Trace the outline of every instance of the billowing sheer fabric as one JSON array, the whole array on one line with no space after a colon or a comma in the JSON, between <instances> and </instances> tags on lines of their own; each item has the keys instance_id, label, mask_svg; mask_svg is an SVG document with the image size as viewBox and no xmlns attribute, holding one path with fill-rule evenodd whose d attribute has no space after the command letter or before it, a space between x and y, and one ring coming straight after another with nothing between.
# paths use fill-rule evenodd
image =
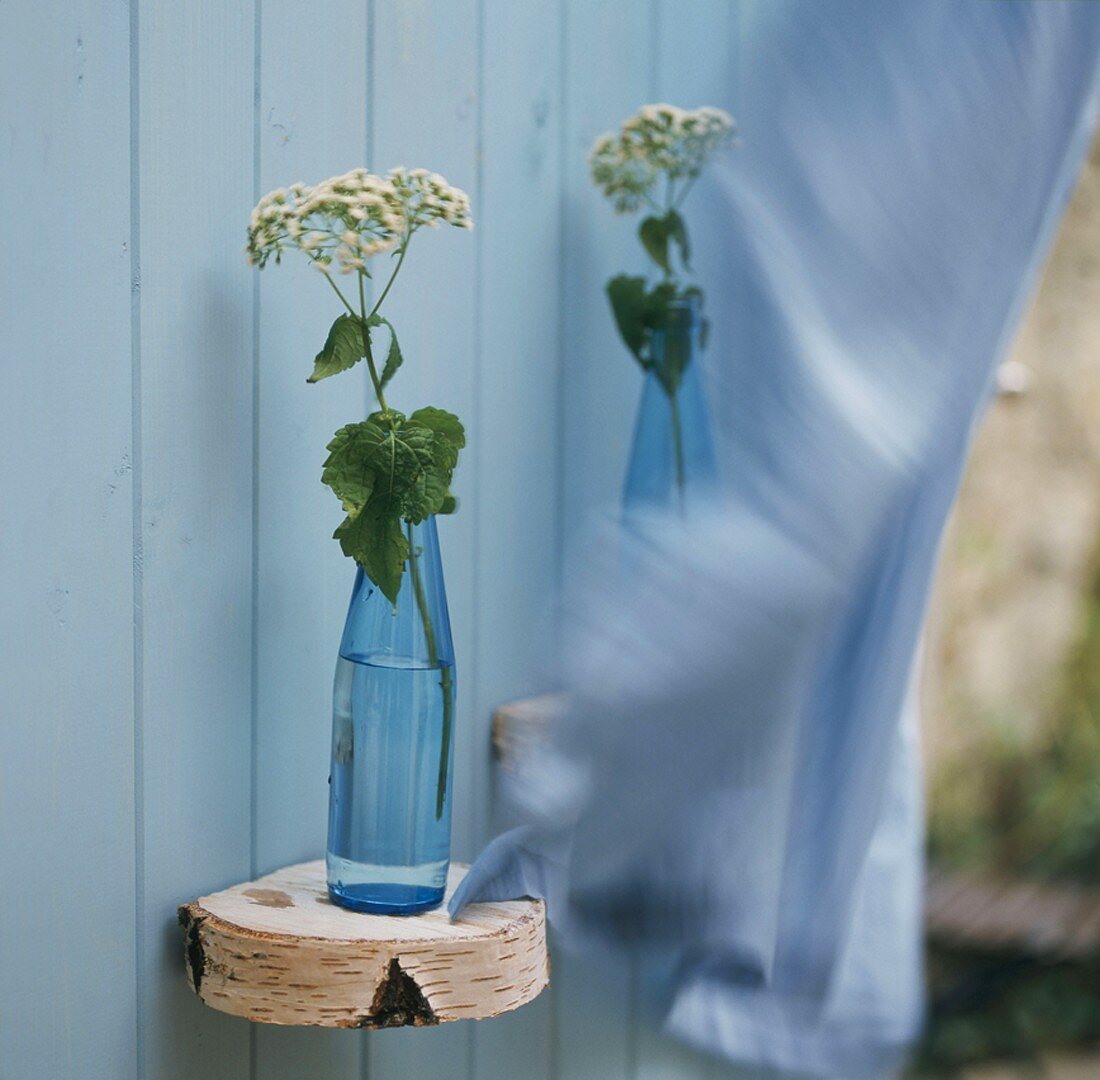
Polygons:
<instances>
[{"instance_id":1,"label":"billowing sheer fabric","mask_svg":"<svg viewBox=\"0 0 1100 1080\"><path fill-rule=\"evenodd\" d=\"M704 520L647 522L586 552L605 551L604 563L570 576L581 583L564 602L565 683L573 702L513 789L525 826L497 839L480 857L453 904L525 894L545 895L567 938L617 947L649 947L673 958L665 1024L678 1037L733 1061L831 1077L884 1077L894 1069L920 1025L921 804L911 683L927 593L945 520L995 369L1031 290L1088 144L1097 99L1100 4L1067 2L805 0L745 5L739 65L724 102L741 123L743 144L709 181L710 198L692 204L728 241L724 278L708 283L708 304L723 329L708 364L729 499Z\"/></svg>"}]
</instances>

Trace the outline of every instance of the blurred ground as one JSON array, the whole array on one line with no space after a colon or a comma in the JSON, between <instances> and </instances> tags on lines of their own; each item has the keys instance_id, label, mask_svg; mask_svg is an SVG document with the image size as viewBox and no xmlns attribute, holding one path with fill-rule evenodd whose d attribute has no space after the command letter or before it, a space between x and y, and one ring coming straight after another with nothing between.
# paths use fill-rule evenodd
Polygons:
<instances>
[{"instance_id":1,"label":"blurred ground","mask_svg":"<svg viewBox=\"0 0 1100 1080\"><path fill-rule=\"evenodd\" d=\"M1072 771L1067 762L1086 758L1093 769L1098 721L1096 682L1086 673L1099 669L1100 583L1100 258L1100 140L1086 166L1035 299L1013 349L1009 373L1024 392L1000 397L985 418L948 532L930 612L924 676L925 754L938 827L950 814L961 819L994 792L993 821L1024 816L1047 799L1046 826L1018 830L1026 842L1055 831L1063 820L1074 819L1078 828L1096 833L1094 807L1083 806L1081 794L1100 785L1084 775L1075 790L1053 791L1058 779ZM968 1080L1100 1080L1100 1052L1071 1055L1047 1054L1040 1065L973 1065L958 1074ZM967 858L990 839L956 824L939 830ZM994 856L1012 874L1027 864L1010 842ZM1041 993L1019 1021L1024 1032L1043 1010ZM1044 790L1028 789L1020 774L1034 778L1045 767ZM988 782L1002 769L1009 783Z\"/></svg>"},{"instance_id":2,"label":"blurred ground","mask_svg":"<svg viewBox=\"0 0 1100 1080\"><path fill-rule=\"evenodd\" d=\"M1096 1080L1100 1075L1100 1056L1093 1055L1083 1056L1059 1056L1046 1059L1043 1065L1045 1073L1037 1074L1034 1068L1026 1068L1018 1066L987 1066L972 1068L963 1073L964 1080L1036 1080L1037 1075L1043 1075L1047 1080Z\"/></svg>"},{"instance_id":3,"label":"blurred ground","mask_svg":"<svg viewBox=\"0 0 1100 1080\"><path fill-rule=\"evenodd\" d=\"M1000 397L983 422L946 541L932 608L924 690L926 755L931 763L967 748L969 734L982 724L1005 724L1035 733L1077 623L1079 603L1100 529L1100 144L1098 140L1061 227L1058 241L1010 358L1028 373L1029 385L1021 395Z\"/></svg>"}]
</instances>

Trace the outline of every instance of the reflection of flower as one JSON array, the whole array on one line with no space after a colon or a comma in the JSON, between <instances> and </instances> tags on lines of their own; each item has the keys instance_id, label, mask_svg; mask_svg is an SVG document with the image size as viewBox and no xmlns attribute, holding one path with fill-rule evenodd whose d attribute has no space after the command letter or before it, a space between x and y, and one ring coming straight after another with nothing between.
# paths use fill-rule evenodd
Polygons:
<instances>
[{"instance_id":1,"label":"reflection of flower","mask_svg":"<svg viewBox=\"0 0 1100 1080\"><path fill-rule=\"evenodd\" d=\"M464 192L448 184L442 176L423 169L394 169L386 179L360 168L313 185L296 184L265 194L251 214L247 249L249 262L262 268L273 254L277 262L286 247L299 247L326 273L334 261L342 273L364 271L366 258L402 245L418 227L446 223L470 229L469 200Z\"/></svg>"},{"instance_id":2,"label":"reflection of flower","mask_svg":"<svg viewBox=\"0 0 1100 1080\"><path fill-rule=\"evenodd\" d=\"M671 187L678 180L692 180L698 175L714 151L732 138L735 128L734 119L721 109L705 107L690 111L666 104L645 105L624 123L618 134L608 133L596 140L589 158L593 180L612 201L617 212L633 212L646 202L652 204L651 193L663 175Z\"/></svg>"},{"instance_id":3,"label":"reflection of flower","mask_svg":"<svg viewBox=\"0 0 1100 1080\"><path fill-rule=\"evenodd\" d=\"M703 291L698 285L682 286L678 270L690 273L691 249L687 224L679 211L694 182L715 151L732 139L736 125L728 112L709 106L689 111L669 104L650 104L623 122L618 133L607 133L596 140L589 157L592 178L619 213L638 211L644 205L650 211L639 224L638 235L644 250L661 273L661 281L649 287L645 276L620 274L608 281L607 290L617 327L624 342L643 370L656 376L669 401L676 484L681 497L684 489L684 458L678 392L693 351L691 335L683 333L681 316L674 333L673 311L690 303L699 317L698 345L705 347L710 323L702 314Z\"/></svg>"}]
</instances>

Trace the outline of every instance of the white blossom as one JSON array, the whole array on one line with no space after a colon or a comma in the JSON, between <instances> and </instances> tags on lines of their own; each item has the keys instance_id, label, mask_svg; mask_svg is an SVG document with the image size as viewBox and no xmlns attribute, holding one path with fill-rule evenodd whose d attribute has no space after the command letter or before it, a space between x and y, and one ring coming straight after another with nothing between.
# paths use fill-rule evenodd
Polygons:
<instances>
[{"instance_id":1,"label":"white blossom","mask_svg":"<svg viewBox=\"0 0 1100 1080\"><path fill-rule=\"evenodd\" d=\"M736 128L732 116L720 109L706 106L690 111L663 102L644 106L623 123L619 132L600 135L588 156L593 181L612 201L617 212L632 212L649 200L662 177L670 183L696 178L714 152L732 139Z\"/></svg>"},{"instance_id":2,"label":"white blossom","mask_svg":"<svg viewBox=\"0 0 1100 1080\"><path fill-rule=\"evenodd\" d=\"M439 173L430 173L424 169L407 170L401 167L390 170L389 178L410 227L414 229L423 225L437 227L441 222L464 228L472 228L469 199L464 191L451 185Z\"/></svg>"},{"instance_id":3,"label":"white blossom","mask_svg":"<svg viewBox=\"0 0 1100 1080\"><path fill-rule=\"evenodd\" d=\"M360 168L311 186L299 183L273 190L262 198L250 215L247 250L249 262L262 268L273 255L277 263L286 247L297 247L312 257L314 266L327 274L334 261L341 273L366 270L366 258L407 243L410 236L421 226L444 223L471 229L468 196L439 175L424 169L394 169L385 179Z\"/></svg>"}]
</instances>

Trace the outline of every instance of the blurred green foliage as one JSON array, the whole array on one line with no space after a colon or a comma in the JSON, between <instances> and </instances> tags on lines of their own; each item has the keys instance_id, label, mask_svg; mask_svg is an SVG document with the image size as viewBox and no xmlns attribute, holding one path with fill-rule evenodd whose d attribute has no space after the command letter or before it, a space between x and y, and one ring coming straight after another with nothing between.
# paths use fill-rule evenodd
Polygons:
<instances>
[{"instance_id":1,"label":"blurred green foliage","mask_svg":"<svg viewBox=\"0 0 1100 1080\"><path fill-rule=\"evenodd\" d=\"M1022 736L1017 725L991 725L958 760L941 769L932 784L929 844L931 861L940 869L1035 880L1100 885L1100 553L1098 549L1083 598L1080 628L1068 652L1039 738ZM965 1065L999 1058L1037 1062L1040 1055L1051 1050L1100 1044L1100 955L1087 963L1051 962L1010 954L995 955L934 947L928 954L931 1017L913 1076L949 1078Z\"/></svg>"},{"instance_id":2,"label":"blurred green foliage","mask_svg":"<svg viewBox=\"0 0 1100 1080\"><path fill-rule=\"evenodd\" d=\"M1100 884L1100 551L1083 598L1081 627L1069 651L1040 738L1020 736L1018 727L992 727L963 757L941 769L933 781L929 840L931 860L939 867L1056 881Z\"/></svg>"}]
</instances>

